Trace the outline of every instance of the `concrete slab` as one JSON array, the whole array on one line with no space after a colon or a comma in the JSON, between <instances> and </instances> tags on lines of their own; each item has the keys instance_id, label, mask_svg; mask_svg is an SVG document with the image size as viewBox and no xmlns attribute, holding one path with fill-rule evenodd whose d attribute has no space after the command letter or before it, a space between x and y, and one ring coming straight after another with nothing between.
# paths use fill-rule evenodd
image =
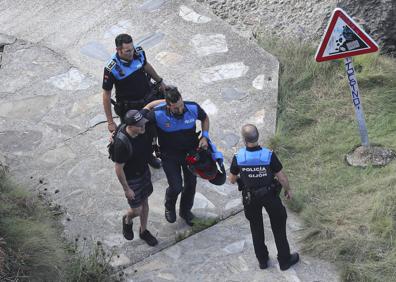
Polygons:
<instances>
[{"instance_id":1,"label":"concrete slab","mask_svg":"<svg viewBox=\"0 0 396 282\"><path fill-rule=\"evenodd\" d=\"M286 271L280 271L276 256L276 250L268 216L264 213L264 220L266 243L270 253L269 267L265 270L260 270L255 256L248 222L242 212L212 227L194 235L171 247L123 270L124 278L128 281L296 281L340 281L336 269L331 265L322 261L302 254L300 262ZM295 223L287 225L288 237L292 250L299 251L296 243L301 229L293 215L289 215L289 221Z\"/></svg>"}]
</instances>

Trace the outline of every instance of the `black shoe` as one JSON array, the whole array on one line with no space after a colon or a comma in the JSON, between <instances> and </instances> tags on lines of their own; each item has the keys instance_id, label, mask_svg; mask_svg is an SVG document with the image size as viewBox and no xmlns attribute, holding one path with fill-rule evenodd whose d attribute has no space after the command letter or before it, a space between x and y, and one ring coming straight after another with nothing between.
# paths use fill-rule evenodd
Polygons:
<instances>
[{"instance_id":1,"label":"black shoe","mask_svg":"<svg viewBox=\"0 0 396 282\"><path fill-rule=\"evenodd\" d=\"M134 236L133 229L133 222L132 222L129 224L125 223L126 221L127 216L125 214L122 218L123 234L125 239L128 240L133 240Z\"/></svg>"},{"instance_id":2,"label":"black shoe","mask_svg":"<svg viewBox=\"0 0 396 282\"><path fill-rule=\"evenodd\" d=\"M269 258L265 258L267 259L259 260L259 265L260 269L266 269L268 266L268 262Z\"/></svg>"},{"instance_id":3,"label":"black shoe","mask_svg":"<svg viewBox=\"0 0 396 282\"><path fill-rule=\"evenodd\" d=\"M161 168L162 164L162 163L161 159L157 158L153 156L151 156L149 161L148 164L152 167L156 169L157 169Z\"/></svg>"},{"instance_id":4,"label":"black shoe","mask_svg":"<svg viewBox=\"0 0 396 282\"><path fill-rule=\"evenodd\" d=\"M139 233L139 237L143 240L150 246L154 246L158 244L158 242L156 238L146 229L146 230L141 233Z\"/></svg>"},{"instance_id":5,"label":"black shoe","mask_svg":"<svg viewBox=\"0 0 396 282\"><path fill-rule=\"evenodd\" d=\"M179 212L180 217L184 219L186 223L190 226L192 226L195 224L191 221L195 218L195 215L190 211L186 211L188 212Z\"/></svg>"},{"instance_id":6,"label":"black shoe","mask_svg":"<svg viewBox=\"0 0 396 282\"><path fill-rule=\"evenodd\" d=\"M284 271L288 269L293 265L297 263L299 260L299 254L297 253L293 253L292 255L291 253L289 260L284 263L279 263L280 268L283 272Z\"/></svg>"},{"instance_id":7,"label":"black shoe","mask_svg":"<svg viewBox=\"0 0 396 282\"><path fill-rule=\"evenodd\" d=\"M165 209L165 216L166 220L170 223L174 223L176 220L176 214L175 210L170 210L166 208Z\"/></svg>"}]
</instances>

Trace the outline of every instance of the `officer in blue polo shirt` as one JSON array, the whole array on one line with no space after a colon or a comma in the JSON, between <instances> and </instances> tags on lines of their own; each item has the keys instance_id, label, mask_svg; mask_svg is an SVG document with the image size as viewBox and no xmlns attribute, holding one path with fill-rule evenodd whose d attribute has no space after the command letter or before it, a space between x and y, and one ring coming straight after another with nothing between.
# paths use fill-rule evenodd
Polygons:
<instances>
[{"instance_id":1,"label":"officer in blue polo shirt","mask_svg":"<svg viewBox=\"0 0 396 282\"><path fill-rule=\"evenodd\" d=\"M178 196L181 192L179 215L185 220L188 225L193 225L192 221L194 216L191 210L193 205L197 181L195 176L188 168L185 160L188 152L194 150L198 147L207 148L208 142L209 118L203 109L196 102L183 101L181 95L176 87L169 87L165 92L165 102L155 107L153 111L147 114L147 118L156 124L163 168L166 175L169 187L166 192L165 199L165 216L168 222L172 223L176 221L176 209L175 207ZM202 134L200 140L196 132L196 123L197 119L201 121Z\"/></svg>"},{"instance_id":2,"label":"officer in blue polo shirt","mask_svg":"<svg viewBox=\"0 0 396 282\"><path fill-rule=\"evenodd\" d=\"M282 165L275 153L268 149L258 145L259 134L257 129L254 125L248 124L242 127L242 134L246 147L239 150L233 158L230 170L230 182L234 184L237 181L242 191L245 216L249 219L255 253L258 260L260 268L264 269L268 267L268 250L264 241L264 230L262 212L262 208L265 208L269 216L272 230L278 252L278 261L281 270L285 270L299 261L299 257L298 253L291 254L286 234L286 224L287 214L285 209L279 196L273 188L274 178L275 176L283 186L286 199L291 199L291 192L287 176L282 169Z\"/></svg>"},{"instance_id":3,"label":"officer in blue polo shirt","mask_svg":"<svg viewBox=\"0 0 396 282\"><path fill-rule=\"evenodd\" d=\"M113 119L111 104L111 93L114 84L115 88L116 103L114 107L122 122L127 111L132 109L137 110L141 110L147 102L147 98L151 90L150 78L154 79L157 83L160 83L160 90L163 92L166 86L161 78L147 60L144 50L140 47L133 45L133 41L131 36L127 34L120 34L115 38L116 52L108 62L104 70L103 82L102 86L103 90L103 104L108 124L108 130L113 133L117 127ZM149 162L152 167L160 168L160 160L152 157ZM155 135L150 129L149 135Z\"/></svg>"}]
</instances>

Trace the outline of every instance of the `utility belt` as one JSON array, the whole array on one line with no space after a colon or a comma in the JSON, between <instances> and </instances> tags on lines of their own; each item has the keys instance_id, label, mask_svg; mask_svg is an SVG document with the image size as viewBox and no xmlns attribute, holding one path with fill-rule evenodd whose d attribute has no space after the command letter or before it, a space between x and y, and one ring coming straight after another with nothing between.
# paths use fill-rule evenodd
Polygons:
<instances>
[{"instance_id":1,"label":"utility belt","mask_svg":"<svg viewBox=\"0 0 396 282\"><path fill-rule=\"evenodd\" d=\"M250 205L252 201L259 199L261 199L272 194L276 196L279 196L282 186L278 180L274 179L270 186L258 187L253 188L244 186L240 178L239 177L237 181L238 185L238 190L243 192L242 193L242 199L243 205Z\"/></svg>"},{"instance_id":2,"label":"utility belt","mask_svg":"<svg viewBox=\"0 0 396 282\"><path fill-rule=\"evenodd\" d=\"M111 99L111 103L113 104L115 113L122 119L123 119L125 115L128 110L140 110L146 105L152 101L160 99L164 99L164 93L160 92L159 87L160 87L160 83L153 83L155 84L150 84L150 89L149 93L146 94L144 98L136 100L124 100L120 99L120 101Z\"/></svg>"},{"instance_id":3,"label":"utility belt","mask_svg":"<svg viewBox=\"0 0 396 282\"><path fill-rule=\"evenodd\" d=\"M141 110L145 105L145 99L133 100L128 101L124 100L120 101L114 101L112 98L111 101L112 105L113 103L115 113L122 119L123 119L125 115L128 110Z\"/></svg>"}]
</instances>

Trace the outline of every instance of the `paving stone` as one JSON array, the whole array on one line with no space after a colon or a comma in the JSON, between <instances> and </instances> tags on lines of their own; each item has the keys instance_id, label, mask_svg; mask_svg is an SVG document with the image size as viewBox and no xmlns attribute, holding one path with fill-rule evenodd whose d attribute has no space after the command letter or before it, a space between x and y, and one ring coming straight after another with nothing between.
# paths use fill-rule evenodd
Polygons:
<instances>
[{"instance_id":1,"label":"paving stone","mask_svg":"<svg viewBox=\"0 0 396 282\"><path fill-rule=\"evenodd\" d=\"M171 66L177 65L179 63L183 60L183 56L173 52L168 52L162 51L164 52L159 52L155 57L157 61L164 65Z\"/></svg>"},{"instance_id":2,"label":"paving stone","mask_svg":"<svg viewBox=\"0 0 396 282\"><path fill-rule=\"evenodd\" d=\"M150 12L155 10L161 8L161 6L167 1L165 0L146 0L139 8L139 9L144 11L148 11Z\"/></svg>"},{"instance_id":3,"label":"paving stone","mask_svg":"<svg viewBox=\"0 0 396 282\"><path fill-rule=\"evenodd\" d=\"M165 34L161 32L156 32L145 36L137 41L136 45L139 46L144 47L142 48L146 49L150 48L158 44L162 41L165 36Z\"/></svg>"},{"instance_id":4,"label":"paving stone","mask_svg":"<svg viewBox=\"0 0 396 282\"><path fill-rule=\"evenodd\" d=\"M217 114L218 110L217 106L209 99L208 99L204 101L201 106L205 111L208 115L212 116Z\"/></svg>"},{"instance_id":5,"label":"paving stone","mask_svg":"<svg viewBox=\"0 0 396 282\"><path fill-rule=\"evenodd\" d=\"M201 15L197 13L192 9L186 6L182 5L181 4L179 14L184 20L189 21L200 24L207 23L211 21L211 18Z\"/></svg>"},{"instance_id":6,"label":"paving stone","mask_svg":"<svg viewBox=\"0 0 396 282\"><path fill-rule=\"evenodd\" d=\"M99 42L93 41L94 42L90 42L83 46L80 50L81 53L92 58L100 60L105 62L109 60L111 55L103 44Z\"/></svg>"},{"instance_id":7,"label":"paving stone","mask_svg":"<svg viewBox=\"0 0 396 282\"><path fill-rule=\"evenodd\" d=\"M50 77L47 81L56 87L63 90L84 90L95 84L95 82L88 78L77 69L76 68L72 68L66 73L64 73L56 76Z\"/></svg>"},{"instance_id":8,"label":"paving stone","mask_svg":"<svg viewBox=\"0 0 396 282\"><path fill-rule=\"evenodd\" d=\"M199 57L204 56L206 56L217 53L223 53L228 52L228 49L226 39L224 34L198 34L193 36L190 42L190 43L194 48L195 51Z\"/></svg>"},{"instance_id":9,"label":"paving stone","mask_svg":"<svg viewBox=\"0 0 396 282\"><path fill-rule=\"evenodd\" d=\"M224 251L230 254L233 254L242 252L245 244L245 240L241 240L230 244L223 248Z\"/></svg>"},{"instance_id":10,"label":"paving stone","mask_svg":"<svg viewBox=\"0 0 396 282\"><path fill-rule=\"evenodd\" d=\"M212 83L217 81L238 78L243 76L248 72L249 68L250 67L246 66L243 62L234 62L236 63L231 63L220 65L215 66L203 69L200 72L200 76L203 82L208 83Z\"/></svg>"},{"instance_id":11,"label":"paving stone","mask_svg":"<svg viewBox=\"0 0 396 282\"><path fill-rule=\"evenodd\" d=\"M12 36L6 34L0 33L0 45L6 45L14 43L16 40L16 38Z\"/></svg>"},{"instance_id":12,"label":"paving stone","mask_svg":"<svg viewBox=\"0 0 396 282\"><path fill-rule=\"evenodd\" d=\"M244 93L232 87L228 87L224 89L223 89L221 93L224 99L228 101L233 100L238 100L246 96L246 93Z\"/></svg>"}]
</instances>

